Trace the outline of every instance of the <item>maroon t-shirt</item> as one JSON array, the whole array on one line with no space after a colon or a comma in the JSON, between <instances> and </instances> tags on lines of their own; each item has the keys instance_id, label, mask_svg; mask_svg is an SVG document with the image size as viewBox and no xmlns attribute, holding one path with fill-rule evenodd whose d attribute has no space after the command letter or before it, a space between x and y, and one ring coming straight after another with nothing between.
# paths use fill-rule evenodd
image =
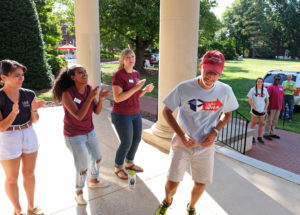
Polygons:
<instances>
[{"instance_id":1,"label":"maroon t-shirt","mask_svg":"<svg viewBox=\"0 0 300 215\"><path fill-rule=\"evenodd\" d=\"M132 73L127 73L125 69L121 69L114 74L112 80L112 85L116 85L121 87L123 89L123 93L129 90L136 85L139 80L140 80L140 76L138 72L134 70ZM136 92L129 98L128 99L118 103L116 102L113 103L113 112L120 114L136 114L138 113L140 109L139 98L141 91L142 90L140 90Z\"/></svg>"},{"instance_id":2,"label":"maroon t-shirt","mask_svg":"<svg viewBox=\"0 0 300 215\"><path fill-rule=\"evenodd\" d=\"M271 84L267 89L269 94L269 105L271 110L273 109L277 110L281 110L283 105L283 102L284 90L282 86L278 84L278 85Z\"/></svg>"},{"instance_id":3,"label":"maroon t-shirt","mask_svg":"<svg viewBox=\"0 0 300 215\"><path fill-rule=\"evenodd\" d=\"M93 111L96 103L92 102L85 117L80 121L75 118L66 108L63 104L63 106L65 114L64 119L64 135L68 137L71 137L79 135L83 135L87 134L92 131L94 128L92 117ZM66 92L68 92L79 109L81 108L87 99L91 88L89 85L87 85L84 94L80 94L77 90L75 86L73 86L67 89Z\"/></svg>"}]
</instances>

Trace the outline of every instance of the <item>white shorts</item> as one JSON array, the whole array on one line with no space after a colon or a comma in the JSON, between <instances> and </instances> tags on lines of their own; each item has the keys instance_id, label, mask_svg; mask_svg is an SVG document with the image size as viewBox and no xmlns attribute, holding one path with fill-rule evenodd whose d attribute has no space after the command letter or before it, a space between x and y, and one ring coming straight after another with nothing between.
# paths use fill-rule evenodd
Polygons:
<instances>
[{"instance_id":1,"label":"white shorts","mask_svg":"<svg viewBox=\"0 0 300 215\"><path fill-rule=\"evenodd\" d=\"M0 133L0 160L8 160L17 158L23 154L23 153L28 154L32 153L37 151L39 147L37 136L32 126L29 127L22 130L12 130L1 132Z\"/></svg>"},{"instance_id":2,"label":"white shorts","mask_svg":"<svg viewBox=\"0 0 300 215\"><path fill-rule=\"evenodd\" d=\"M215 146L214 144L208 147L196 146L198 147L188 148L184 147L179 138L175 136L172 141L171 152L170 151L171 159L171 164L169 170L168 177L167 175L168 180L175 182L179 182L183 180L184 173L187 169L188 165L190 164L191 171L192 175L192 179L196 182L206 184L212 184L213 173L214 159ZM180 144L177 142L180 141Z\"/></svg>"}]
</instances>

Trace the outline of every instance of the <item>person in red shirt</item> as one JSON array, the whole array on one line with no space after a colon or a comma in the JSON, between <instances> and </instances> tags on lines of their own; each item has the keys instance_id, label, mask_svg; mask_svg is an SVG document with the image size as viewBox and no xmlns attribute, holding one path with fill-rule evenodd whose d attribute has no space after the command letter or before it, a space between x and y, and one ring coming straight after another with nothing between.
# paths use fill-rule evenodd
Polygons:
<instances>
[{"instance_id":1,"label":"person in red shirt","mask_svg":"<svg viewBox=\"0 0 300 215\"><path fill-rule=\"evenodd\" d=\"M64 119L64 135L66 144L73 156L76 170L76 190L75 199L79 205L85 205L87 203L83 196L83 190L89 167L91 176L88 185L89 188L99 188L106 187L109 185L99 180L100 164L102 157L100 145L95 132L92 117L93 112L99 114L102 108L102 100L109 95L110 90L105 91L103 87L99 93L98 102L96 98L99 86L92 88L88 83L88 75L84 67L80 65L75 65L71 67L63 69L62 71L55 81L53 88L53 97L55 102L62 102L65 114Z\"/></svg>"},{"instance_id":2,"label":"person in red shirt","mask_svg":"<svg viewBox=\"0 0 300 215\"><path fill-rule=\"evenodd\" d=\"M272 138L280 139L279 138L281 137L277 135L275 133L275 126L279 118L280 113L282 108L283 108L283 102L284 90L282 86L280 84L281 77L277 74L274 78L274 82L267 88L269 95L269 109L266 121L264 133L263 137L268 140L272 140Z\"/></svg>"},{"instance_id":3,"label":"person in red shirt","mask_svg":"<svg viewBox=\"0 0 300 215\"><path fill-rule=\"evenodd\" d=\"M144 89L141 89L145 83L147 79L140 80L140 76L138 72L133 69L135 62L135 53L130 49L125 49L120 53L119 65L119 69L113 76L112 81L113 99L114 97L113 109L111 115L112 121L120 139L120 145L116 153L115 162L115 174L121 179L128 180L128 176L123 167L125 159L125 170L133 170L137 172L143 172L142 168L134 164L134 158L141 138L142 128L142 123L140 109L139 98L148 92L152 91L154 87L152 83L147 85Z\"/></svg>"}]
</instances>

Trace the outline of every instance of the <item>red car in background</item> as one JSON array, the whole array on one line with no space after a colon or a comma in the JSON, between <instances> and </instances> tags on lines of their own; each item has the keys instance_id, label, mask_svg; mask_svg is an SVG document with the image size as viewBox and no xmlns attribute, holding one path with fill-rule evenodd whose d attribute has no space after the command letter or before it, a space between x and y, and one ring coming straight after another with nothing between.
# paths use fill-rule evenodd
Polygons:
<instances>
[{"instance_id":1,"label":"red car in background","mask_svg":"<svg viewBox=\"0 0 300 215\"><path fill-rule=\"evenodd\" d=\"M144 54L144 58L143 63L145 66L145 61L148 60L149 60L150 64L153 64L153 60L152 53L148 52L145 52Z\"/></svg>"}]
</instances>

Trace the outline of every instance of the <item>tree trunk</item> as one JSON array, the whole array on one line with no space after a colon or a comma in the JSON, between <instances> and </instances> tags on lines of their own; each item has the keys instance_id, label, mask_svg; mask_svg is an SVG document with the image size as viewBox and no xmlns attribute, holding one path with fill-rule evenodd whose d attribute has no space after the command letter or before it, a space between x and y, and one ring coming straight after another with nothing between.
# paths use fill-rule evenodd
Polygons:
<instances>
[{"instance_id":1,"label":"tree trunk","mask_svg":"<svg viewBox=\"0 0 300 215\"><path fill-rule=\"evenodd\" d=\"M140 72L142 73L145 69L144 68L144 53L147 47L149 46L148 41L144 41L139 37L137 37L135 41L136 48L135 52L136 58L135 69Z\"/></svg>"},{"instance_id":2,"label":"tree trunk","mask_svg":"<svg viewBox=\"0 0 300 215\"><path fill-rule=\"evenodd\" d=\"M255 58L256 54L255 51L255 43L256 42L252 41L252 58Z\"/></svg>"}]
</instances>

